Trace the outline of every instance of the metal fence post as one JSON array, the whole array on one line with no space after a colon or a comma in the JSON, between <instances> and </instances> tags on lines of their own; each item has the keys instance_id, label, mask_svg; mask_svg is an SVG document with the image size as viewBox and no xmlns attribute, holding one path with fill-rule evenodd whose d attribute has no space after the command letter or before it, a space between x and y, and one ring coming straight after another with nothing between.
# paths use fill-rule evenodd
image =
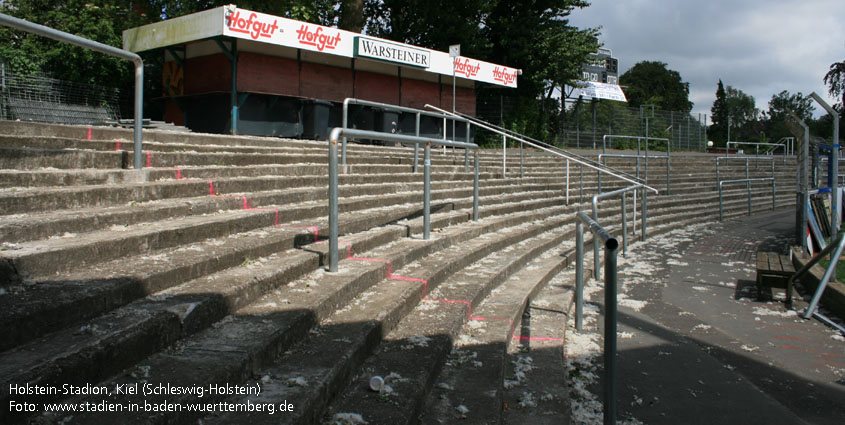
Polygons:
<instances>
[{"instance_id":1,"label":"metal fence post","mask_svg":"<svg viewBox=\"0 0 845 425\"><path fill-rule=\"evenodd\" d=\"M566 161L566 179L565 192L566 204L569 205L569 199L570 177L570 163L568 159Z\"/></svg>"},{"instance_id":2,"label":"metal fence post","mask_svg":"<svg viewBox=\"0 0 845 425\"><path fill-rule=\"evenodd\" d=\"M338 172L338 164L337 139L330 140L329 153L329 226L330 230L329 253L329 272L338 272Z\"/></svg>"},{"instance_id":3,"label":"metal fence post","mask_svg":"<svg viewBox=\"0 0 845 425\"><path fill-rule=\"evenodd\" d=\"M474 176L473 199L473 221L479 221L479 156L478 151L476 148L474 159Z\"/></svg>"},{"instance_id":4,"label":"metal fence post","mask_svg":"<svg viewBox=\"0 0 845 425\"><path fill-rule=\"evenodd\" d=\"M431 142L425 144L424 163L424 239L428 240L430 237L430 203L431 161Z\"/></svg>"},{"instance_id":5,"label":"metal fence post","mask_svg":"<svg viewBox=\"0 0 845 425\"><path fill-rule=\"evenodd\" d=\"M627 220L626 203L627 193L623 192L621 198L621 205L622 227L622 238L623 256L626 256L627 252Z\"/></svg>"},{"instance_id":6,"label":"metal fence post","mask_svg":"<svg viewBox=\"0 0 845 425\"><path fill-rule=\"evenodd\" d=\"M593 275L595 280L601 281L600 272L599 273L600 265L600 259L599 248L600 240L594 232L593 237L593 254L594 258ZM598 216L597 199L594 195L592 204L593 220L598 224Z\"/></svg>"},{"instance_id":7,"label":"metal fence post","mask_svg":"<svg viewBox=\"0 0 845 425\"><path fill-rule=\"evenodd\" d=\"M519 152L520 156L520 178L522 178L524 177L523 170L523 143L524 142L520 141L520 148Z\"/></svg>"},{"instance_id":8,"label":"metal fence post","mask_svg":"<svg viewBox=\"0 0 845 425\"><path fill-rule=\"evenodd\" d=\"M580 220L576 219L576 303L576 309L575 322L576 330L580 332L582 330L583 318L583 259L584 255L583 236L583 224Z\"/></svg>"},{"instance_id":9,"label":"metal fence post","mask_svg":"<svg viewBox=\"0 0 845 425\"><path fill-rule=\"evenodd\" d=\"M748 202L748 215L752 215L752 205L751 194L750 181L745 182L747 186ZM749 170L749 161L747 157L746 159L746 179L750 179Z\"/></svg>"},{"instance_id":10,"label":"metal fence post","mask_svg":"<svg viewBox=\"0 0 845 425\"><path fill-rule=\"evenodd\" d=\"M466 143L471 143L471 136L470 138L471 128L470 123L468 120L466 123ZM465 148L465 156L464 161L465 171L468 171L469 167L469 148Z\"/></svg>"},{"instance_id":11,"label":"metal fence post","mask_svg":"<svg viewBox=\"0 0 845 425\"><path fill-rule=\"evenodd\" d=\"M344 129L348 128L348 118L349 102L348 98L344 100L342 108L342 128ZM341 162L341 166L346 170L347 161L347 157L346 153L347 149L347 143L348 141L346 136L342 137Z\"/></svg>"},{"instance_id":12,"label":"metal fence post","mask_svg":"<svg viewBox=\"0 0 845 425\"><path fill-rule=\"evenodd\" d=\"M413 171L414 173L418 172L419 144L414 143ZM418 111L416 115L415 136L419 138L420 134L421 115Z\"/></svg>"},{"instance_id":13,"label":"metal fence post","mask_svg":"<svg viewBox=\"0 0 845 425\"><path fill-rule=\"evenodd\" d=\"M719 200L719 221L723 221L723 214L722 193L722 182L719 182L718 186Z\"/></svg>"},{"instance_id":14,"label":"metal fence post","mask_svg":"<svg viewBox=\"0 0 845 425\"><path fill-rule=\"evenodd\" d=\"M647 222L647 192L645 188L643 188L642 196L641 217L641 240L646 242Z\"/></svg>"},{"instance_id":15,"label":"metal fence post","mask_svg":"<svg viewBox=\"0 0 845 425\"><path fill-rule=\"evenodd\" d=\"M604 398L605 402L604 409L604 425L616 425L616 374L617 364L616 359L617 345L617 258L618 242L614 239L608 239L605 244L605 340L604 361L605 373ZM595 240L599 238L594 235Z\"/></svg>"}]
</instances>

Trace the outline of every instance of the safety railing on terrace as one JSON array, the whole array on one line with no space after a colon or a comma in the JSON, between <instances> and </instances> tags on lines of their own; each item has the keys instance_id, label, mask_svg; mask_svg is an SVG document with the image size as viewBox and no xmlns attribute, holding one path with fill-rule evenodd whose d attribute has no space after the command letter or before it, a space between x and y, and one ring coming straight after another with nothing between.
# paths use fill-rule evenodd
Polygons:
<instances>
[{"instance_id":1,"label":"safety railing on terrace","mask_svg":"<svg viewBox=\"0 0 845 425\"><path fill-rule=\"evenodd\" d=\"M656 158L667 160L667 194L671 194L670 184L671 162L671 141L666 138L662 138L642 136L615 135L607 134L602 137L602 153L599 157L599 164L603 156L609 156L606 151L608 142L616 139L631 140L636 140L637 144L637 155L621 156L627 158L636 158L636 177L640 180L640 159L644 159L644 165L645 165L643 182L648 184L648 159L656 156L649 156L648 141L654 141L665 142L667 147L665 156L657 156ZM598 175L598 181L599 193L601 190L601 175ZM645 149L642 148L642 141L645 141ZM645 155L640 155L643 150Z\"/></svg>"},{"instance_id":2,"label":"safety railing on terrace","mask_svg":"<svg viewBox=\"0 0 845 425\"><path fill-rule=\"evenodd\" d=\"M503 136L559 157L566 160L566 202L569 203L569 189L570 185L569 162L571 161L583 166L596 170L597 172L609 175L618 178L634 185L642 185L655 193L659 193L657 189L646 185L635 177L623 172L607 167L588 158L536 141L529 141L526 137L514 132L499 128L493 125L460 113L452 113L427 104L426 107L453 117L465 119L471 122L471 124L486 130ZM503 173L504 175L505 160L503 156ZM583 194L583 181L580 188Z\"/></svg>"},{"instance_id":3,"label":"safety railing on terrace","mask_svg":"<svg viewBox=\"0 0 845 425\"><path fill-rule=\"evenodd\" d=\"M775 179L775 173L774 158L770 157L734 157L729 159L738 160L745 159L745 177L746 179L750 178L750 160L753 159L755 160L755 168L758 168L758 160L771 160L771 178ZM716 179L717 187L721 179L721 172L720 163L723 159L727 164L728 158L724 157L715 157L716 167Z\"/></svg>"},{"instance_id":4,"label":"safety railing on terrace","mask_svg":"<svg viewBox=\"0 0 845 425\"><path fill-rule=\"evenodd\" d=\"M644 155L616 154L598 154L598 162L606 165L607 158L636 158L636 168L635 175L639 180L640 170L640 159L644 158L659 159L667 161L666 173L667 195L671 194L671 160L669 155L654 155L650 156ZM598 190L600 193L602 189L601 184L601 177L599 174L597 180Z\"/></svg>"},{"instance_id":5,"label":"safety railing on terrace","mask_svg":"<svg viewBox=\"0 0 845 425\"><path fill-rule=\"evenodd\" d=\"M470 124L468 120L464 119L456 119L445 114L382 103L352 98L346 98L343 103L342 116L342 128L345 129L349 127L349 105L357 105L374 107L396 112L410 113L415 115L415 137L420 137L421 119L423 115L445 120L450 119L466 123L467 128L465 143L470 143ZM346 168L347 148L347 137L343 137L342 143L341 164L344 169ZM413 173L418 171L419 153L419 145L414 143ZM443 125L442 141L447 139L447 126ZM465 150L465 168L468 168L468 163L469 149Z\"/></svg>"},{"instance_id":6,"label":"safety railing on terrace","mask_svg":"<svg viewBox=\"0 0 845 425\"><path fill-rule=\"evenodd\" d=\"M766 178L751 178L732 180L724 180L720 181L718 186L719 198L719 220L723 221L723 190L722 188L724 184L740 183L745 182L747 187L748 201L748 214L752 215L752 197L750 183L757 181L771 181L772 187L772 210L776 210L776 185L774 177L768 177Z\"/></svg>"},{"instance_id":7,"label":"safety railing on terrace","mask_svg":"<svg viewBox=\"0 0 845 425\"><path fill-rule=\"evenodd\" d=\"M754 155L761 155L760 148L762 146L768 146L768 148L761 153L764 155L769 156L773 155L775 149L783 148L783 160L785 165L787 156L794 155L794 138L783 138L783 143L746 142L730 141L726 142L725 157L729 157L730 148L732 145L736 147L738 152L738 146L755 146L755 151ZM747 155L752 155L749 153L744 153Z\"/></svg>"},{"instance_id":8,"label":"safety railing on terrace","mask_svg":"<svg viewBox=\"0 0 845 425\"><path fill-rule=\"evenodd\" d=\"M132 52L111 46L24 20L0 13L0 25L6 26L86 48L133 62L135 69L134 137L134 166L137 170L142 168L142 126L143 104L143 62L140 56Z\"/></svg>"},{"instance_id":9,"label":"safety railing on terrace","mask_svg":"<svg viewBox=\"0 0 845 425\"><path fill-rule=\"evenodd\" d=\"M576 216L576 311L575 321L576 330L581 331L583 322L583 311L584 299L583 295L584 279L583 266L584 246L583 242L584 224L593 234L594 246L598 248L599 242L604 243L605 269L605 320L604 353L604 410L603 414L604 424L616 424L616 371L617 335L617 291L618 286L617 269L618 241L612 237L604 228L582 211L577 211Z\"/></svg>"},{"instance_id":10,"label":"safety railing on terrace","mask_svg":"<svg viewBox=\"0 0 845 425\"><path fill-rule=\"evenodd\" d=\"M430 236L430 211L431 161L430 154L432 145L450 146L460 148L475 150L473 193L473 221L478 221L479 195L478 146L474 144L447 140L372 131L343 128L334 128L329 135L329 225L330 229L329 254L329 272L336 272L338 268L338 240L339 236L338 221L338 158L337 145L342 136L357 137L402 143L411 143L416 145L425 144L424 172L424 239L428 240Z\"/></svg>"}]
</instances>

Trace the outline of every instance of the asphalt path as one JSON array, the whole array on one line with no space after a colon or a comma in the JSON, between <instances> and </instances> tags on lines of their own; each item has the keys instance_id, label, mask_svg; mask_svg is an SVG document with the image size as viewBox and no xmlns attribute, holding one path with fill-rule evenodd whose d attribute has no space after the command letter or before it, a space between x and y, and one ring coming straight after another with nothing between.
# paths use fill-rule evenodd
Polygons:
<instances>
[{"instance_id":1,"label":"asphalt path","mask_svg":"<svg viewBox=\"0 0 845 425\"><path fill-rule=\"evenodd\" d=\"M765 290L762 301L758 300L755 284L755 253L759 251L788 252L794 225L794 209L759 214L725 222L694 226L631 245L627 257L620 259L620 303L619 307L617 401L618 418L654 424L845 424L845 337L816 320L805 320L799 316L811 294L797 297L792 311L783 306L783 290ZM592 298L601 310L602 293Z\"/></svg>"}]
</instances>

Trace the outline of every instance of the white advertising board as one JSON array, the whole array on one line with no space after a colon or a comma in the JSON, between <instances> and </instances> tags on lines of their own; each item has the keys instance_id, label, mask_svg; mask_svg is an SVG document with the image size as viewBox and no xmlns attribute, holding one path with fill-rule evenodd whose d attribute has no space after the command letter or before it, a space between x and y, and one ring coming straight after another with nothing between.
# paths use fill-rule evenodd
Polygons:
<instances>
[{"instance_id":1,"label":"white advertising board","mask_svg":"<svg viewBox=\"0 0 845 425\"><path fill-rule=\"evenodd\" d=\"M620 86L613 84L589 81L580 81L578 82L581 87L576 87L573 91L570 97L577 97L582 96L585 98L592 98L627 102L625 95Z\"/></svg>"}]
</instances>

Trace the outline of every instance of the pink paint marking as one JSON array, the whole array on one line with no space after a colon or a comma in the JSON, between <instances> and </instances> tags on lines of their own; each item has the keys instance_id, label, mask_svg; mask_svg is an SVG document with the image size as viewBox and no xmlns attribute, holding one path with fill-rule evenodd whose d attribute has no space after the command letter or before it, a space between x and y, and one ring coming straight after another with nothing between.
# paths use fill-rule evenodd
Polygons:
<instances>
[{"instance_id":1,"label":"pink paint marking","mask_svg":"<svg viewBox=\"0 0 845 425\"><path fill-rule=\"evenodd\" d=\"M390 274L388 278L399 280L415 282L423 282L423 290L422 294L421 299L425 299L427 294L427 280L419 278L415 278Z\"/></svg>"},{"instance_id":2,"label":"pink paint marking","mask_svg":"<svg viewBox=\"0 0 845 425\"><path fill-rule=\"evenodd\" d=\"M115 152L116 151L120 151L121 149L121 140L116 140Z\"/></svg>"},{"instance_id":3,"label":"pink paint marking","mask_svg":"<svg viewBox=\"0 0 845 425\"><path fill-rule=\"evenodd\" d=\"M209 195L211 196L215 196L214 185L214 184L213 180L209 180Z\"/></svg>"},{"instance_id":4,"label":"pink paint marking","mask_svg":"<svg viewBox=\"0 0 845 425\"><path fill-rule=\"evenodd\" d=\"M277 227L279 226L279 211L277 210L273 210L275 211L274 226Z\"/></svg>"},{"instance_id":5,"label":"pink paint marking","mask_svg":"<svg viewBox=\"0 0 845 425\"><path fill-rule=\"evenodd\" d=\"M151 161L152 163L151 156L151 152L146 152L147 164L146 166L149 167L147 168L151 167Z\"/></svg>"},{"instance_id":6,"label":"pink paint marking","mask_svg":"<svg viewBox=\"0 0 845 425\"><path fill-rule=\"evenodd\" d=\"M514 335L514 339L515 338L519 340L524 340L545 341L558 341L565 342L564 338L539 337L530 337L518 335Z\"/></svg>"},{"instance_id":7,"label":"pink paint marking","mask_svg":"<svg viewBox=\"0 0 845 425\"><path fill-rule=\"evenodd\" d=\"M806 339L799 337L784 335L777 335L772 338L784 340L800 341L804 341Z\"/></svg>"},{"instance_id":8,"label":"pink paint marking","mask_svg":"<svg viewBox=\"0 0 845 425\"><path fill-rule=\"evenodd\" d=\"M178 180L182 180L182 170L179 168L177 168L176 171L176 179Z\"/></svg>"},{"instance_id":9,"label":"pink paint marking","mask_svg":"<svg viewBox=\"0 0 845 425\"><path fill-rule=\"evenodd\" d=\"M92 128L89 126L87 130L87 140L92 140Z\"/></svg>"},{"instance_id":10,"label":"pink paint marking","mask_svg":"<svg viewBox=\"0 0 845 425\"><path fill-rule=\"evenodd\" d=\"M248 201L246 196L241 196L243 200L243 209L246 210L250 210L249 206L248 205Z\"/></svg>"}]
</instances>

